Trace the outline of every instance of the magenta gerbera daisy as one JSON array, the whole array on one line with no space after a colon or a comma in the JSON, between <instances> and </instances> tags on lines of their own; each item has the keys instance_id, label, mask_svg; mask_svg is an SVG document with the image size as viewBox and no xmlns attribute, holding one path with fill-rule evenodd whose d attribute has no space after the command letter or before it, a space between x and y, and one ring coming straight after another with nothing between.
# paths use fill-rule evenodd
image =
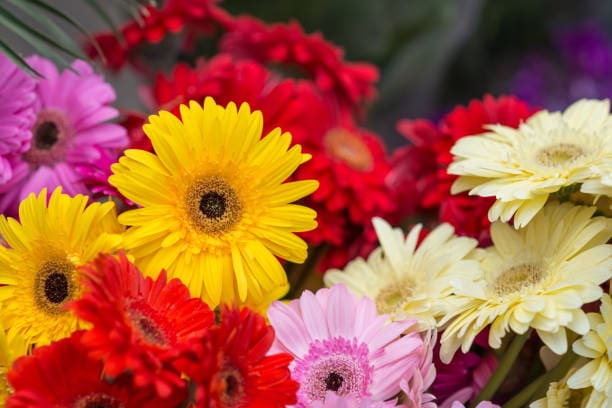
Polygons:
<instances>
[{"instance_id":1,"label":"magenta gerbera daisy","mask_svg":"<svg viewBox=\"0 0 612 408\"><path fill-rule=\"evenodd\" d=\"M23 152L29 148L31 136L30 130L35 118L34 109L36 98L34 91L35 83L34 79L21 70L4 55L0 54L0 186L10 180L13 176L11 159L15 155Z\"/></svg>"},{"instance_id":2,"label":"magenta gerbera daisy","mask_svg":"<svg viewBox=\"0 0 612 408\"><path fill-rule=\"evenodd\" d=\"M268 317L276 332L276 339L273 350L291 353L295 359L291 366L292 378L299 383L298 407L311 407L315 402L324 400L331 390L340 396L351 396L360 401L368 398L373 402L380 402L390 399L400 391L400 381L412 378L415 373L420 371L424 355L428 352L427 347L419 334L409 331L415 327L416 321L411 319L390 323L387 315L378 315L374 301L364 297L357 300L343 285L339 284L329 289L321 289L314 294L306 290L300 298L289 303L273 302L268 311Z\"/></svg>"},{"instance_id":3,"label":"magenta gerbera daisy","mask_svg":"<svg viewBox=\"0 0 612 408\"><path fill-rule=\"evenodd\" d=\"M86 63L82 61L76 61L71 65L72 69L59 73L53 63L38 56L27 58L28 63L44 77L39 79L34 90L36 97L34 109L35 118L31 126L31 140L26 151L13 158L13 177L0 187L0 211L11 214L16 214L17 204L31 192L37 193L45 187L52 191L58 186L63 186L63 191L71 195L88 192L75 166L95 162L100 158L100 148L116 157L121 149L126 146L128 141L125 129L118 125L105 122L118 116L117 110L108 105L115 100L115 93L112 87Z\"/></svg>"}]
</instances>

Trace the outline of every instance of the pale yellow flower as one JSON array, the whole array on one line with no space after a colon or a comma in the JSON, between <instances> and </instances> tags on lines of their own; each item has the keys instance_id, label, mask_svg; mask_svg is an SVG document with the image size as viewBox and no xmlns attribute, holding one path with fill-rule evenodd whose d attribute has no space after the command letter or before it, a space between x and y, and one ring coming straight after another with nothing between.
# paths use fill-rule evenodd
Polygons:
<instances>
[{"instance_id":1,"label":"pale yellow flower","mask_svg":"<svg viewBox=\"0 0 612 408\"><path fill-rule=\"evenodd\" d=\"M523 229L517 230L499 221L491 225L491 234L494 245L487 249L481 264L480 275L474 279L453 278L452 282L457 297L466 300L465 305L450 312L440 323L449 323L441 339L441 356L443 361L449 361L460 346L464 353L468 351L476 335L490 325L489 344L494 348L499 348L503 337L509 331L519 334L525 333L529 328L534 328L544 343L558 355L567 351L566 327L580 334L585 334L589 328L587 317L580 307L585 303L598 300L602 295L600 284L612 277L612 245L605 244L612 235L612 220L604 217L591 218L596 208L566 204L550 203Z\"/></svg>"},{"instance_id":2,"label":"pale yellow flower","mask_svg":"<svg viewBox=\"0 0 612 408\"><path fill-rule=\"evenodd\" d=\"M580 100L561 112L540 111L521 124L518 129L500 125L488 125L489 132L459 139L451 151L455 156L455 160L448 168L448 173L459 175L452 188L453 193L469 190L471 195L496 196L496 201L489 211L489 219L507 221L514 217L514 223L517 228L524 226L539 212L548 200L550 195L575 184L585 183L593 189L603 188L600 174L594 170L612 157L612 119L608 100Z\"/></svg>"}]
</instances>

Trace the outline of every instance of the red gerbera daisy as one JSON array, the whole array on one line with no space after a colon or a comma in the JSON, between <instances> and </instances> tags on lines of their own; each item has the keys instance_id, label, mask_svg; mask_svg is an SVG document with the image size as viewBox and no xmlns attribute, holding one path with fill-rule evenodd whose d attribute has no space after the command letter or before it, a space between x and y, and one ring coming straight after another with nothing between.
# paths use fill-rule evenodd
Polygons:
<instances>
[{"instance_id":1,"label":"red gerbera daisy","mask_svg":"<svg viewBox=\"0 0 612 408\"><path fill-rule=\"evenodd\" d=\"M369 63L347 63L343 58L342 50L327 42L320 33L306 34L298 22L294 21L287 24L280 24L267 25L261 21L249 16L234 19L232 28L221 40L221 50L241 58L251 59L266 64L270 63L283 64L289 68L296 66L305 72L326 95L337 100L340 106L352 112L363 103L372 100L376 94L374 85L378 78L378 69Z\"/></svg>"},{"instance_id":2,"label":"red gerbera daisy","mask_svg":"<svg viewBox=\"0 0 612 408\"><path fill-rule=\"evenodd\" d=\"M120 30L124 41L119 40L114 33L106 32L95 34L94 38L105 56L107 67L113 70L118 70L124 66L126 62L132 58L134 52L140 44L149 43L155 44L162 41L167 35L181 32L187 24L191 31L212 32L217 25L224 26L231 24L231 17L222 9L216 6L217 0L166 0L162 8L146 5L139 12L139 16L125 23ZM97 51L93 44L87 42L85 49L90 58L98 57ZM189 32L188 37L195 33Z\"/></svg>"},{"instance_id":3,"label":"red gerbera daisy","mask_svg":"<svg viewBox=\"0 0 612 408\"><path fill-rule=\"evenodd\" d=\"M126 376L115 378L110 382L105 380L102 374L102 363L90 357L87 350L81 342L83 331L74 333L70 338L63 339L50 345L37 348L33 351L33 355L19 358L14 364L13 368L8 374L8 380L15 393L6 400L6 408L52 408L87 407L114 408L118 407L133 408L147 407L152 408L162 408L175 407L187 397L186 393L175 389L167 398L159 398L153 387L135 388L131 385L131 380Z\"/></svg>"},{"instance_id":4,"label":"red gerbera daisy","mask_svg":"<svg viewBox=\"0 0 612 408\"><path fill-rule=\"evenodd\" d=\"M416 193L418 205L421 209L432 211L439 222L449 222L455 227L457 234L475 237L484 245L489 243L489 223L487 213L492 203L492 198L469 196L465 193L451 197L450 189L457 176L447 174L448 165L454 160L450 150L457 140L468 135L483 133L487 124L499 124L515 127L537 111L524 102L513 96L503 96L496 98L486 94L482 101L473 99L467 107L458 106L443 118L438 126L427 120L400 120L396 128L413 144L396 150L391 161L393 169L391 173L392 184L398 192L401 207L414 208L414 198L409 194L401 194L402 190Z\"/></svg>"},{"instance_id":5,"label":"red gerbera daisy","mask_svg":"<svg viewBox=\"0 0 612 408\"><path fill-rule=\"evenodd\" d=\"M104 372L113 378L127 371L132 372L136 386L153 385L161 397L171 394L173 389L184 385L180 375L171 366L171 362L186 343L200 337L214 323L214 314L207 305L198 298L191 298L188 288L178 279L166 280L166 274L163 270L156 280L144 277L138 269L121 253L118 260L109 255L100 256L90 268L84 268L86 291L81 299L70 305L80 318L92 323L93 328L84 334L82 340L89 350L92 357L104 361Z\"/></svg>"},{"instance_id":6,"label":"red gerbera daisy","mask_svg":"<svg viewBox=\"0 0 612 408\"><path fill-rule=\"evenodd\" d=\"M290 371L288 367L293 357L285 353L267 355L274 339L274 329L267 325L264 318L246 308L240 310L223 307L221 312L221 322L204 335L198 343L192 345L176 364L196 385L195 406L203 408L268 408L283 407L297 403L296 393L299 387L298 383L291 379Z\"/></svg>"}]
</instances>

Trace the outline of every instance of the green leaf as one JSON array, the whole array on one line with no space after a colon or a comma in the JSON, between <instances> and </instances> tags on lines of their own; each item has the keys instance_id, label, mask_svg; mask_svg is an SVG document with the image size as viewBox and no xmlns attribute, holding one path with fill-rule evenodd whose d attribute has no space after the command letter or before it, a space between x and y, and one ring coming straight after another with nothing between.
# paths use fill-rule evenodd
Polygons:
<instances>
[{"instance_id":1,"label":"green leaf","mask_svg":"<svg viewBox=\"0 0 612 408\"><path fill-rule=\"evenodd\" d=\"M38 49L41 48L42 43L62 51L67 54L75 58L82 59L87 59L81 52L75 52L59 43L46 35L30 27L24 23L16 16L11 12L2 6L0 6L0 23L23 38L25 40ZM44 55L49 55L46 51Z\"/></svg>"},{"instance_id":2,"label":"green leaf","mask_svg":"<svg viewBox=\"0 0 612 408\"><path fill-rule=\"evenodd\" d=\"M125 42L123 35L117 28L115 24L110 16L99 3L95 0L85 0L89 5L100 17L111 30L120 42Z\"/></svg>"},{"instance_id":3,"label":"green leaf","mask_svg":"<svg viewBox=\"0 0 612 408\"><path fill-rule=\"evenodd\" d=\"M50 14L54 15L75 28L85 36L94 47L101 58L105 63L105 57L98 43L93 37L80 23L58 9L40 0L24 0L45 11ZM30 9L23 4L23 0L11 0L15 5L20 6L23 9ZM59 36L64 36L69 38L62 30L58 28L60 32ZM35 14L32 10L31 14ZM49 21L48 19L44 19L45 21Z\"/></svg>"},{"instance_id":4,"label":"green leaf","mask_svg":"<svg viewBox=\"0 0 612 408\"><path fill-rule=\"evenodd\" d=\"M4 54L11 60L19 67L24 70L32 73L37 76L42 77L42 75L27 63L24 59L5 43L0 39L0 50Z\"/></svg>"}]
</instances>

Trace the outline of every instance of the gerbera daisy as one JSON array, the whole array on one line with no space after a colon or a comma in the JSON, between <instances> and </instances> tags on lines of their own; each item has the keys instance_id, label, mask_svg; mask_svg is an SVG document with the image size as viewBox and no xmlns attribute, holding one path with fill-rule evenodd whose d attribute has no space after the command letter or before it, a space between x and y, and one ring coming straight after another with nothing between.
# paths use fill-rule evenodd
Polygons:
<instances>
[{"instance_id":1,"label":"gerbera daisy","mask_svg":"<svg viewBox=\"0 0 612 408\"><path fill-rule=\"evenodd\" d=\"M268 317L276 333L275 350L284 351L293 355L295 359L291 366L292 378L299 382L298 407L309 407L317 401L323 401L328 391L333 391L342 396L353 396L360 401L369 398L375 402L385 401L400 392L400 380L410 378L419 370L423 355L427 352L427 348L419 334L409 331L415 328L416 321L412 319L388 323L388 315L378 315L375 303L367 297L357 299L342 285L336 285L330 289L321 289L314 294L305 290L301 297L287 304L276 301L268 308Z\"/></svg>"},{"instance_id":2,"label":"gerbera daisy","mask_svg":"<svg viewBox=\"0 0 612 408\"><path fill-rule=\"evenodd\" d=\"M581 100L568 107L563 113L557 112L540 111L528 119L516 129L499 125L490 125L488 133L460 139L451 150L456 159L448 168L449 173L461 176L453 183L453 193L469 190L470 194L495 197L496 201L489 211L489 219L507 221L514 217L514 225L518 228L526 225L544 206L550 195L564 188L590 180L596 181L597 177L591 169L612 156L612 122L608 100Z\"/></svg>"},{"instance_id":3,"label":"gerbera daisy","mask_svg":"<svg viewBox=\"0 0 612 408\"><path fill-rule=\"evenodd\" d=\"M15 336L9 341L7 341L5 330L0 323L0 406L4 407L5 401L12 392L11 388L8 383L7 374L12 367L14 361L19 357L25 355L28 351L27 345L19 335Z\"/></svg>"},{"instance_id":4,"label":"gerbera daisy","mask_svg":"<svg viewBox=\"0 0 612 408\"><path fill-rule=\"evenodd\" d=\"M10 160L13 155L22 153L29 148L32 135L31 128L35 119L34 109L36 101L36 96L34 92L35 82L33 78L18 68L9 58L0 53L0 122L2 126L0 133L0 185L5 183L13 177L12 164Z\"/></svg>"},{"instance_id":5,"label":"gerbera daisy","mask_svg":"<svg viewBox=\"0 0 612 408\"><path fill-rule=\"evenodd\" d=\"M502 339L509 330L522 335L531 327L536 330L541 340L555 353L562 354L567 350L566 327L579 334L585 334L588 330L588 321L580 306L598 300L603 293L599 285L612 277L612 245L605 244L612 235L612 220L601 217L591 218L596 208L575 205L552 203L543 208L524 229L516 230L507 224L498 221L491 225L491 233L494 246L487 249L481 263L481 268L472 270L470 279L464 276L449 277L457 297L466 301L462 306L455 305L442 320L441 324L451 321L441 337L441 360L449 362L459 345L464 353L468 351L476 335L490 324L489 345L499 349Z\"/></svg>"},{"instance_id":6,"label":"gerbera daisy","mask_svg":"<svg viewBox=\"0 0 612 408\"><path fill-rule=\"evenodd\" d=\"M0 246L0 319L8 330L9 341L14 335L22 335L28 344L42 345L67 336L84 325L73 313L64 307L67 303L79 297L82 289L77 268L95 258L99 253L114 252L120 245L122 228L117 221L113 202L96 202L87 206L88 197L81 195L71 197L62 193L59 187L51 195L47 203L47 192L45 188L36 196L32 193L19 205L20 223L12 218L0 217L0 232L9 247Z\"/></svg>"},{"instance_id":7,"label":"gerbera daisy","mask_svg":"<svg viewBox=\"0 0 612 408\"><path fill-rule=\"evenodd\" d=\"M239 111L232 102L225 108L216 104L212 98L207 98L202 106L194 101L181 109L182 122L169 112L161 111L159 116L153 115L144 129L151 140L156 154L138 150L127 150L119 162L112 167L113 174L109 180L127 198L143 207L125 212L118 218L122 223L132 226L125 235L125 247L135 256L137 265L148 275L157 275L161 267L167 269L169 277L179 277L190 289L193 296L200 296L213 308L222 301L229 303L245 302L257 307L279 297L287 290L287 277L276 256L294 262L303 262L307 254L307 245L293 233L316 228L315 212L304 206L288 204L316 190L318 182L311 180L283 183L309 156L302 153L299 145L289 148L292 136L277 129L262 138L262 117L260 111L251 112L248 104L242 104Z\"/></svg>"},{"instance_id":8,"label":"gerbera daisy","mask_svg":"<svg viewBox=\"0 0 612 408\"><path fill-rule=\"evenodd\" d=\"M205 334L199 342L190 345L176 364L195 384L195 405L199 408L223 407L228 408L248 407L255 408L281 408L295 403L298 384L291 379L289 368L292 357L285 353L268 353L274 339L274 330L268 325L263 317L245 308L241 310L231 309L224 305L221 310L220 323Z\"/></svg>"},{"instance_id":9,"label":"gerbera daisy","mask_svg":"<svg viewBox=\"0 0 612 408\"><path fill-rule=\"evenodd\" d=\"M116 377L127 371L133 375L135 383L139 387L153 384L160 396L167 397L175 387L185 386L179 373L172 369L170 364L179 349L189 342L201 336L214 322L214 314L207 305L198 298L191 298L187 287L179 279L166 280L166 274L163 270L156 279L144 278L139 270L121 253L118 260L110 255L102 255L92 264L82 269L85 291L80 299L70 306L79 318L91 323L93 327L84 334L82 340L92 358L103 361L105 375Z\"/></svg>"},{"instance_id":10,"label":"gerbera daisy","mask_svg":"<svg viewBox=\"0 0 612 408\"><path fill-rule=\"evenodd\" d=\"M381 246L372 252L367 260L358 258L349 263L344 271L333 269L326 272L323 280L328 287L341 282L356 295L367 296L375 301L379 312L390 314L393 320L401 320L409 316L418 320L422 328L435 328L437 319L445 313L444 299L449 297L452 291L452 287L449 282L449 277L458 274L468 276L478 267L477 261L469 258L477 243L474 239L454 236L452 227L445 223L431 231L417 248L417 244L421 230L421 225L415 226L406 237L400 228L393 229L386 221L375 217L372 221Z\"/></svg>"},{"instance_id":11,"label":"gerbera daisy","mask_svg":"<svg viewBox=\"0 0 612 408\"><path fill-rule=\"evenodd\" d=\"M187 397L186 393L177 392L164 399L158 398L153 387L133 388L128 377L119 377L107 382L102 374L102 363L89 357L87 348L81 343L82 331L77 331L71 337L63 339L46 346L36 348L31 356L22 357L15 362L14 369L9 372L9 381L15 392L7 401L6 408L27 408L86 407L163 408L174 407Z\"/></svg>"},{"instance_id":12,"label":"gerbera daisy","mask_svg":"<svg viewBox=\"0 0 612 408\"><path fill-rule=\"evenodd\" d=\"M120 126L103 122L117 117L117 111L108 105L115 100L114 90L84 61L76 61L71 65L72 69L59 73L53 63L40 57L35 56L27 59L28 63L45 77L38 80L35 90L37 99L35 109L36 118L31 129L31 142L28 150L14 159L14 169L12 179L0 187L0 211L15 215L18 203L31 193L38 193L45 186L50 191L61 185L68 194L87 193L87 190L74 166L94 162L100 157L99 148L116 158L118 151L127 145L126 131Z\"/></svg>"},{"instance_id":13,"label":"gerbera daisy","mask_svg":"<svg viewBox=\"0 0 612 408\"><path fill-rule=\"evenodd\" d=\"M397 405L397 400L386 401L378 402L367 399L360 399L352 395L342 396L333 391L327 391L323 401L315 401L309 408L382 408L405 407L405 405Z\"/></svg>"},{"instance_id":14,"label":"gerbera daisy","mask_svg":"<svg viewBox=\"0 0 612 408\"><path fill-rule=\"evenodd\" d=\"M582 390L585 394L589 392L588 388L593 387L586 406L590 407L612 405L612 383L610 379L612 372L612 367L610 355L610 345L609 340L612 333L612 298L606 294L601 299L600 313L589 313L589 331L581 338L574 342L573 349L577 354L590 360L569 377L567 384L572 390ZM599 405L594 404L597 400Z\"/></svg>"},{"instance_id":15,"label":"gerbera daisy","mask_svg":"<svg viewBox=\"0 0 612 408\"><path fill-rule=\"evenodd\" d=\"M547 408L570 407L602 407L607 406L604 404L606 397L604 393L593 393L591 388L571 389L568 385L568 378L572 376L577 370L573 368L560 380L555 382L551 382L545 396L533 402L528 406L531 408Z\"/></svg>"},{"instance_id":16,"label":"gerbera daisy","mask_svg":"<svg viewBox=\"0 0 612 408\"><path fill-rule=\"evenodd\" d=\"M289 66L296 65L309 75L317 86L330 98L338 103L341 108L349 111L358 110L363 103L372 100L376 94L374 85L378 78L378 71L375 66L367 63L349 63L343 60L343 51L326 41L320 33L306 34L298 22L293 21L288 24L280 23L269 25L248 15L235 19L230 30L223 37L220 45L221 51L243 58L250 59L266 64L285 64Z\"/></svg>"}]
</instances>

